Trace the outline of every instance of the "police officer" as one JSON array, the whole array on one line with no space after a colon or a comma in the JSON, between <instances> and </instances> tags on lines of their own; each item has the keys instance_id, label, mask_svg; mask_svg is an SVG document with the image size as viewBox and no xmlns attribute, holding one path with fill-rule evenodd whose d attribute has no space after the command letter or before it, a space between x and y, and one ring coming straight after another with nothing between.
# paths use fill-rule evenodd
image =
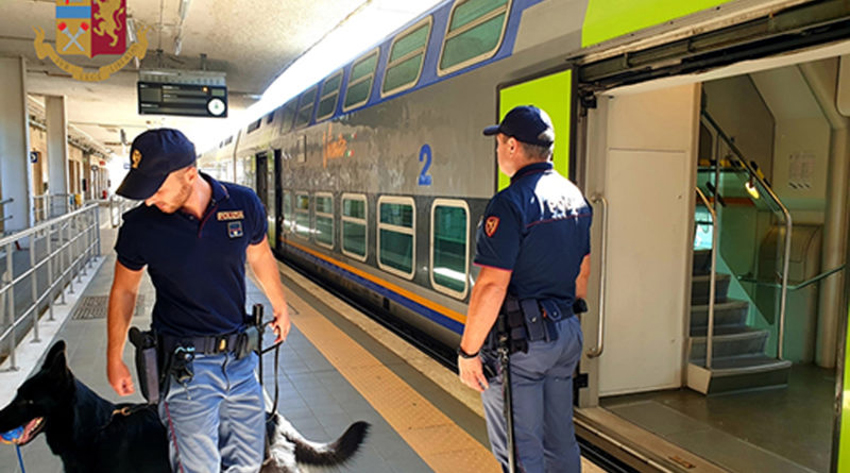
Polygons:
<instances>
[{"instance_id":1,"label":"police officer","mask_svg":"<svg viewBox=\"0 0 850 473\"><path fill-rule=\"evenodd\" d=\"M484 135L496 135L498 167L511 178L511 185L491 198L478 229L475 262L481 268L470 298L466 325L458 352L459 375L464 384L481 392L492 450L504 471L508 471L506 420L503 408L502 376L495 352L496 321L506 296L514 298L521 310L521 327L512 332L522 334L524 340L515 340L526 350L513 353L510 358L514 427L518 465L523 472L580 472L580 457L572 420L572 376L581 354L582 338L580 323L572 311L574 301L585 296L589 267L589 233L592 211L577 186L553 170L551 159L554 143L554 131L547 113L533 106L520 106L511 110L498 125L485 128ZM490 380L485 375L484 365L491 374Z\"/></svg>"},{"instance_id":2,"label":"police officer","mask_svg":"<svg viewBox=\"0 0 850 473\"><path fill-rule=\"evenodd\" d=\"M116 193L145 203L125 213L116 244L117 258L108 309L108 381L119 395L124 396L134 392L131 374L121 358L145 266L157 293L151 321L169 370L167 395L159 403L160 418L168 430L173 471L186 473L219 471L253 473L259 471L264 455L265 417L262 391L255 374L258 358L254 352L244 350L246 323L245 264L247 260L274 309L272 326L278 341L285 339L291 327L279 273L266 237L267 227L265 211L255 192L245 187L218 181L196 169L194 145L179 131L165 128L146 131L134 140L131 150L131 169Z\"/></svg>"}]
</instances>

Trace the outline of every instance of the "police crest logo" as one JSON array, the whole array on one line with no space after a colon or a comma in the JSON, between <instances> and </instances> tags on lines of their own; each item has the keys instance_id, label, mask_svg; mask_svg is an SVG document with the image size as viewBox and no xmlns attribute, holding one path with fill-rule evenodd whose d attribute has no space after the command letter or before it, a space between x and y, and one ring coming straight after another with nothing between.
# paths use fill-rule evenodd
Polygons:
<instances>
[{"instance_id":1,"label":"police crest logo","mask_svg":"<svg viewBox=\"0 0 850 473\"><path fill-rule=\"evenodd\" d=\"M488 237L492 237L495 233L499 225L500 218L493 216L489 216L485 222L485 226L484 227L485 233Z\"/></svg>"},{"instance_id":2,"label":"police crest logo","mask_svg":"<svg viewBox=\"0 0 850 473\"><path fill-rule=\"evenodd\" d=\"M127 43L126 0L56 0L56 37L55 50L53 45L44 43L45 35L44 29L33 27L36 33L34 45L39 60L48 57L61 69L71 75L74 79L91 82L104 80L122 68L134 58L143 59L147 50L147 28L140 28L137 32L138 40L128 48ZM83 68L71 63L59 56L60 55L76 55L91 58L100 55L122 55L115 62L101 67L95 72L85 73Z\"/></svg>"},{"instance_id":3,"label":"police crest logo","mask_svg":"<svg viewBox=\"0 0 850 473\"><path fill-rule=\"evenodd\" d=\"M132 167L133 169L137 169L139 165L142 158L140 151L136 149L137 150L134 150L131 157L132 163Z\"/></svg>"},{"instance_id":4,"label":"police crest logo","mask_svg":"<svg viewBox=\"0 0 850 473\"><path fill-rule=\"evenodd\" d=\"M234 221L232 222L228 222L227 226L228 232L228 236L233 239L234 238L238 238L243 236L243 229L241 221Z\"/></svg>"}]
</instances>

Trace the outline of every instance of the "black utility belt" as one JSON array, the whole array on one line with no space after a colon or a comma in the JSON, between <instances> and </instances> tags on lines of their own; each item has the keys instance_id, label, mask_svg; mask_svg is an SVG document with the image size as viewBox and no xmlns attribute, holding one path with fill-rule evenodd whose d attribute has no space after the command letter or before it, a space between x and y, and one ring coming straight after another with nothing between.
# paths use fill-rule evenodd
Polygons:
<instances>
[{"instance_id":1,"label":"black utility belt","mask_svg":"<svg viewBox=\"0 0 850 473\"><path fill-rule=\"evenodd\" d=\"M554 325L557 322L573 316L573 308L552 299L519 299L509 293L504 300L496 326L490 333L488 345L494 348L498 346L501 334L509 348L509 353L514 353L518 351L527 352L529 342L545 341L550 342L558 339L558 332Z\"/></svg>"},{"instance_id":2,"label":"black utility belt","mask_svg":"<svg viewBox=\"0 0 850 473\"><path fill-rule=\"evenodd\" d=\"M232 334L188 337L178 336L160 335L161 345L163 348L164 353L172 353L177 347L190 348L194 348L195 354L212 355L224 353L235 353L240 342L239 338L244 333L230 333Z\"/></svg>"}]
</instances>

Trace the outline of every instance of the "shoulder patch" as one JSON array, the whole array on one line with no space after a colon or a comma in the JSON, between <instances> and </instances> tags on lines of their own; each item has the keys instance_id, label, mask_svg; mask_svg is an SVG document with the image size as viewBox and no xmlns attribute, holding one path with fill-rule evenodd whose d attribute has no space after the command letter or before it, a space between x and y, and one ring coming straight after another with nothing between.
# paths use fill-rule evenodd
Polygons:
<instances>
[{"instance_id":1,"label":"shoulder patch","mask_svg":"<svg viewBox=\"0 0 850 473\"><path fill-rule=\"evenodd\" d=\"M499 217L491 216L486 219L484 227L485 234L489 237L492 237L495 233L499 225L500 220Z\"/></svg>"},{"instance_id":2,"label":"shoulder patch","mask_svg":"<svg viewBox=\"0 0 850 473\"><path fill-rule=\"evenodd\" d=\"M217 212L217 220L220 221L235 220L239 220L244 219L244 213L241 209L237 211L223 211Z\"/></svg>"}]
</instances>

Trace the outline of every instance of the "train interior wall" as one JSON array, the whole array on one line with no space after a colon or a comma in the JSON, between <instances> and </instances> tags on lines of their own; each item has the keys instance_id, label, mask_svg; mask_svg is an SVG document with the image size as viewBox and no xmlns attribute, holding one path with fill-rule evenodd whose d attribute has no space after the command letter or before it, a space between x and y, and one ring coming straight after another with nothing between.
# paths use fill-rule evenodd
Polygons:
<instances>
[{"instance_id":1,"label":"train interior wall","mask_svg":"<svg viewBox=\"0 0 850 473\"><path fill-rule=\"evenodd\" d=\"M668 87L628 88L598 96L598 109L588 111L586 192L604 194L609 201L606 281L605 353L599 358L582 360L594 389L580 400L580 406L599 406L733 471L754 471L757 460L783 471L828 471L831 461L836 354L828 348L842 336L837 317L829 314L843 306L828 294L828 283L843 287L841 272L816 280L838 262L845 264L844 247L833 240L846 241L846 177L847 147L835 144L847 138L847 118L839 113L839 57L833 57ZM766 181L791 214L793 223L783 359L793 362L785 384L738 389L720 396L703 395L687 388L691 311L695 251L711 241L710 225L700 213L694 189L715 178L722 205L718 205L719 236L718 273L729 275L728 298L748 303L745 322L749 333L765 332L764 356L777 357L780 281L783 259L784 219L764 191L756 197L746 190L748 183L730 157L733 147ZM596 337L594 313L584 319L585 336L589 346ZM718 139L719 131L708 129L707 114L729 140ZM599 281L591 286L590 300L599 295ZM598 249L602 238L596 224L593 241ZM593 271L602 270L597 257Z\"/></svg>"}]
</instances>

